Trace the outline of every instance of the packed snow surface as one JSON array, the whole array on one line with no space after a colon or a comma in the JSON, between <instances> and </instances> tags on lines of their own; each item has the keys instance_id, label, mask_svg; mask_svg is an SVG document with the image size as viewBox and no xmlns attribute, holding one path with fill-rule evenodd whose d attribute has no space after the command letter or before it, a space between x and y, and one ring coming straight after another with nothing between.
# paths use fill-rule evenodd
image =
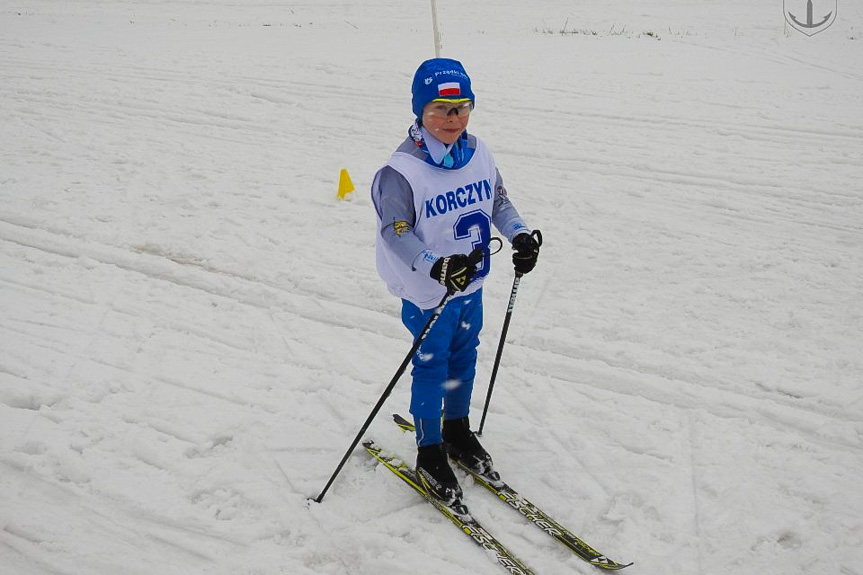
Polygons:
<instances>
[{"instance_id":1,"label":"packed snow surface","mask_svg":"<svg viewBox=\"0 0 863 575\"><path fill-rule=\"evenodd\" d=\"M320 505L306 500L318 494L410 347L410 337L374 266L374 211L367 192L373 174L404 137L410 120L410 79L418 63L434 54L429 2L99 1L0 1L0 573L8 575L496 574L504 571L413 492L359 449ZM483 439L506 480L563 524L637 575L812 574L863 574L863 52L861 3L842 0L834 25L810 38L785 26L782 0L438 1L444 55L462 60L472 77L478 104L469 129L489 143L519 211L546 239L538 268L522 280ZM462 475L472 512L539 575L595 572ZM512 280L508 249L496 256L485 290L485 323L473 409L478 424ZM390 412L407 413L409 378L404 376L368 433L408 461L415 456L412 440L388 421ZM335 192L340 169L347 168L358 190L341 202Z\"/></svg>"}]
</instances>

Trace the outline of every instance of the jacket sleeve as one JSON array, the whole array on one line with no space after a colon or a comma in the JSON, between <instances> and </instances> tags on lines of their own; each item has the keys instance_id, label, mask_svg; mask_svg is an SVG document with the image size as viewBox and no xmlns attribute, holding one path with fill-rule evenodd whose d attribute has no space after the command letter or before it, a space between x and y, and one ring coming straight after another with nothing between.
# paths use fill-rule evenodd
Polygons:
<instances>
[{"instance_id":1,"label":"jacket sleeve","mask_svg":"<svg viewBox=\"0 0 863 575\"><path fill-rule=\"evenodd\" d=\"M413 191L410 185L403 175L391 167L385 166L379 173L373 185L372 198L381 222L379 233L382 239L394 254L414 270L429 274L432 266L440 256L431 251L415 234L413 230L416 220Z\"/></svg>"},{"instance_id":2,"label":"jacket sleeve","mask_svg":"<svg viewBox=\"0 0 863 575\"><path fill-rule=\"evenodd\" d=\"M494 190L494 200L492 218L493 223L498 230L502 234L511 242L515 236L524 233L530 233L531 231L519 214L515 207L509 199L500 172L496 169L496 180Z\"/></svg>"}]
</instances>

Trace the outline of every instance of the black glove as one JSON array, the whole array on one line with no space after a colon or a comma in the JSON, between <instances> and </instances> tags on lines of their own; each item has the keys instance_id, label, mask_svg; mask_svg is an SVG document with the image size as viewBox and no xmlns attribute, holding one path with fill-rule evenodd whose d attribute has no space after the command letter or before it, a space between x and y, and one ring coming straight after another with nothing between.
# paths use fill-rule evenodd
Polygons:
<instances>
[{"instance_id":1,"label":"black glove","mask_svg":"<svg viewBox=\"0 0 863 575\"><path fill-rule=\"evenodd\" d=\"M439 258L433 265L429 276L452 292L463 291L467 288L474 276L477 270L477 263L481 262L482 253L480 250L476 250L469 255L457 254L446 257ZM479 258L475 257L478 251Z\"/></svg>"},{"instance_id":2,"label":"black glove","mask_svg":"<svg viewBox=\"0 0 863 575\"><path fill-rule=\"evenodd\" d=\"M512 242L512 246L515 251L513 255L513 262L516 274L521 275L529 273L535 267L539 254L539 249L542 242L542 236L539 230L534 230L531 234L525 233L516 235Z\"/></svg>"}]
</instances>

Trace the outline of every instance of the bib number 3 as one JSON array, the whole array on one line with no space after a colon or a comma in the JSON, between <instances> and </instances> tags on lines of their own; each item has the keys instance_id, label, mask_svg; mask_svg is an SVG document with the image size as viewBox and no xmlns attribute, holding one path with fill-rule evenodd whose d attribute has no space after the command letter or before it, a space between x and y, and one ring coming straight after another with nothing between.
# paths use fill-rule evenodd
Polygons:
<instances>
[{"instance_id":1,"label":"bib number 3","mask_svg":"<svg viewBox=\"0 0 863 575\"><path fill-rule=\"evenodd\" d=\"M474 277L479 278L486 276L490 270L490 256L489 243L492 237L491 220L489 216L484 212L480 210L476 210L460 216L454 226L454 236L456 240L471 239L471 250L478 248L482 248L483 254L483 259L477 267L477 272Z\"/></svg>"}]
</instances>

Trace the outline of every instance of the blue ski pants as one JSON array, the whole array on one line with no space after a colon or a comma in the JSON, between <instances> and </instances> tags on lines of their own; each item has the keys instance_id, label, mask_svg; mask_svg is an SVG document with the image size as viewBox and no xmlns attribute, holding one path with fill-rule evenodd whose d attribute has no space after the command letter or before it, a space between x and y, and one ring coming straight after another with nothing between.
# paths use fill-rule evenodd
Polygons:
<instances>
[{"instance_id":1,"label":"blue ski pants","mask_svg":"<svg viewBox=\"0 0 863 575\"><path fill-rule=\"evenodd\" d=\"M468 416L476 369L477 349L483 320L482 289L467 296L455 297L450 300L412 359L412 390L410 412L414 417L417 433L417 444L421 446L441 443L441 412L446 420L462 418ZM434 310L423 310L403 299L402 321L415 338L420 334Z\"/></svg>"}]
</instances>

